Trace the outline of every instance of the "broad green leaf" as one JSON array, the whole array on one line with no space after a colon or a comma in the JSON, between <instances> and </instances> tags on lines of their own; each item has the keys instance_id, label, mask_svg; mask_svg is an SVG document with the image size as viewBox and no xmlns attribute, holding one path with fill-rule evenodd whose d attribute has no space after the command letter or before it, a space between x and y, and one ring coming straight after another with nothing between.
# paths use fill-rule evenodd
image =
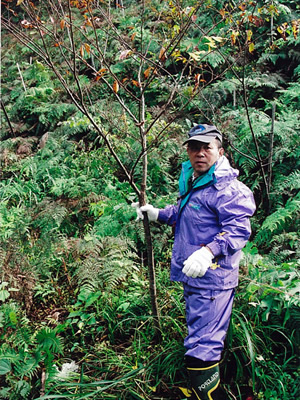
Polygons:
<instances>
[{"instance_id":1,"label":"broad green leaf","mask_svg":"<svg viewBox=\"0 0 300 400\"><path fill-rule=\"evenodd\" d=\"M0 360L0 375L4 375L11 371L11 364L9 360Z\"/></svg>"},{"instance_id":2,"label":"broad green leaf","mask_svg":"<svg viewBox=\"0 0 300 400\"><path fill-rule=\"evenodd\" d=\"M3 302L8 298L10 297L10 295L9 291L5 290L1 290L0 293L0 301L4 301Z\"/></svg>"}]
</instances>

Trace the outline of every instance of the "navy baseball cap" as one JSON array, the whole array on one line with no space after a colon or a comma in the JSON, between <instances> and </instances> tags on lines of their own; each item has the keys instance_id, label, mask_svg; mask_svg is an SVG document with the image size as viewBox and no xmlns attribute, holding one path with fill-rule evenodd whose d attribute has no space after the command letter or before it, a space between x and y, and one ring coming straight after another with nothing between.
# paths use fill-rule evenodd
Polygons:
<instances>
[{"instance_id":1,"label":"navy baseball cap","mask_svg":"<svg viewBox=\"0 0 300 400\"><path fill-rule=\"evenodd\" d=\"M183 144L183 145L191 141L199 141L205 143L210 143L213 139L218 138L222 143L222 134L214 125L200 124L195 126L188 132L188 138Z\"/></svg>"}]
</instances>

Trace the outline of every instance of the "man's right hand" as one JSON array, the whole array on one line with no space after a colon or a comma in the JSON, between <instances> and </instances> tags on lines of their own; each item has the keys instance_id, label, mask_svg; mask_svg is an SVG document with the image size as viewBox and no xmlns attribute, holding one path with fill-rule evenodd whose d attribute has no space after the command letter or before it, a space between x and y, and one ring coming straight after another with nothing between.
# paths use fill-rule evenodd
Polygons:
<instances>
[{"instance_id":1,"label":"man's right hand","mask_svg":"<svg viewBox=\"0 0 300 400\"><path fill-rule=\"evenodd\" d=\"M143 212L147 212L148 217L149 221L156 221L158 218L159 213L159 209L158 208L154 208L151 204L147 204L141 207L139 207L139 203L138 202L130 204L132 207L136 208L137 216L137 220L141 219L142 221L144 218Z\"/></svg>"}]
</instances>

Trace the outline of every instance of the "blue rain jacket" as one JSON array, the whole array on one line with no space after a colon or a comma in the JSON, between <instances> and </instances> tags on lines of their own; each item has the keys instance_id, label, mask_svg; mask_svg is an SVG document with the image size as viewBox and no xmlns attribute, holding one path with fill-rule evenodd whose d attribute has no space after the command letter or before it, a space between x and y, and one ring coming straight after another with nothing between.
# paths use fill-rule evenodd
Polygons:
<instances>
[{"instance_id":1,"label":"blue rain jacket","mask_svg":"<svg viewBox=\"0 0 300 400\"><path fill-rule=\"evenodd\" d=\"M231 289L238 285L238 272L241 250L245 245L251 233L249 218L254 214L256 208L252 192L241 182L237 180L239 172L231 167L226 157L222 156L210 169L206 174L201 176L195 180L191 191L186 195L188 191L188 180L192 176L193 170L190 161L184 162L179 182L179 191L181 198L176 205L171 205L159 211L158 220L171 226L175 226L175 236L171 264L171 280L183 282L193 287L217 290ZM209 247L215 257L213 261L215 269L210 268L202 278L191 278L182 273L183 263L192 253L204 245Z\"/></svg>"}]
</instances>

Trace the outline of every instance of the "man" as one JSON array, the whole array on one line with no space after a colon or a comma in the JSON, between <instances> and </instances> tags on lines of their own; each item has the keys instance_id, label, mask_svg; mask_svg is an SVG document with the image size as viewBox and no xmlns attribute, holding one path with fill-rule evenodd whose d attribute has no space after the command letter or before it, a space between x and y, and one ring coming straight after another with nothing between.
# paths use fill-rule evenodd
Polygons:
<instances>
[{"instance_id":1,"label":"man","mask_svg":"<svg viewBox=\"0 0 300 400\"><path fill-rule=\"evenodd\" d=\"M143 218L142 212L147 212L150 221L158 221L175 227L175 234L171 265L171 280L183 282L188 334L184 341L186 362L191 381L192 399L221 399L219 391L219 365L226 335L230 321L235 288L238 284L238 272L241 250L249 238L251 231L249 218L255 212L255 203L251 191L242 183L237 180L238 171L230 166L222 147L222 135L215 126L203 124L192 127L185 142L189 161L183 163L179 184L180 197L177 205L170 205L163 209L158 209L149 204L137 209L138 217Z\"/></svg>"}]
</instances>

